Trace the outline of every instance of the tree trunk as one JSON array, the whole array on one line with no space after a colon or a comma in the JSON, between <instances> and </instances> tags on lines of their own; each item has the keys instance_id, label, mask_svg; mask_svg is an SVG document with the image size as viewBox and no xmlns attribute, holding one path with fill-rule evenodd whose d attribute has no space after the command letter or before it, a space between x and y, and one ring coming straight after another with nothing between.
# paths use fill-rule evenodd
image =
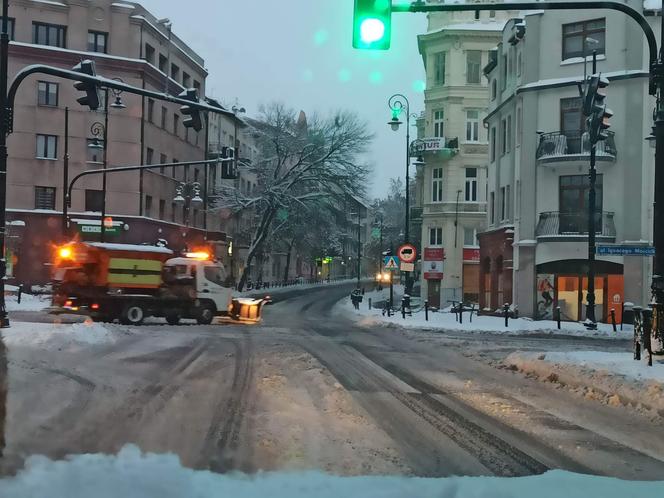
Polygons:
<instances>
[{"instance_id":1,"label":"tree trunk","mask_svg":"<svg viewBox=\"0 0 664 498\"><path fill-rule=\"evenodd\" d=\"M264 213L260 223L255 232L252 242L250 246L242 275L238 284L238 291L241 292L243 290L249 275L252 263L269 232L269 228L276 213L276 210L270 209Z\"/></svg>"},{"instance_id":2,"label":"tree trunk","mask_svg":"<svg viewBox=\"0 0 664 498\"><path fill-rule=\"evenodd\" d=\"M288 279L289 275L292 253L292 251L295 241L294 237L289 243L286 263L285 268L283 281L285 285L288 282L289 278Z\"/></svg>"}]
</instances>

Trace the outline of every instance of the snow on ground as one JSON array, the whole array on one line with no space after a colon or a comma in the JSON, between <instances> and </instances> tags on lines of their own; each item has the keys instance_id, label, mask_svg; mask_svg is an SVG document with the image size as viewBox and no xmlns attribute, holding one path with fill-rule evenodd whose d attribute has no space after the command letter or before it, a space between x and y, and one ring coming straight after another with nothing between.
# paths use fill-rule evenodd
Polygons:
<instances>
[{"instance_id":1,"label":"snow on ground","mask_svg":"<svg viewBox=\"0 0 664 498\"><path fill-rule=\"evenodd\" d=\"M328 283L327 282L306 284L299 284L291 286L279 287L275 287L247 290L240 292L235 291L233 296L243 296L266 295L277 295L294 291L301 290L320 288L327 286L337 286L346 284L356 282L356 279L349 279L345 280L341 280Z\"/></svg>"},{"instance_id":2,"label":"snow on ground","mask_svg":"<svg viewBox=\"0 0 664 498\"><path fill-rule=\"evenodd\" d=\"M517 478L473 477L456 477L437 479L394 477L337 477L317 472L295 473L266 473L250 476L239 474L215 474L209 471L197 471L182 467L177 457L173 455L142 454L136 446L125 446L118 455L82 455L55 462L43 457L32 457L27 460L26 468L17 475L0 481L0 495L15 498L90 498L113 498L120 496L127 498L179 498L183 497L200 498L212 496L240 498L269 497L278 498L357 498L396 498L407 497L432 498L460 496L467 498L498 496L506 498L532 497L545 498L586 498L590 496L601 496L605 498L622 498L635 495L641 498L660 497L663 483L624 481L606 477L587 476L561 471L552 471L540 476Z\"/></svg>"},{"instance_id":3,"label":"snow on ground","mask_svg":"<svg viewBox=\"0 0 664 498\"><path fill-rule=\"evenodd\" d=\"M74 348L82 346L114 343L115 339L112 329L97 323L86 321L85 323L67 324L52 323L48 324L40 323L12 322L11 328L1 330L5 344L10 347L15 346L27 347L39 349L44 348L50 349L59 348Z\"/></svg>"},{"instance_id":4,"label":"snow on ground","mask_svg":"<svg viewBox=\"0 0 664 498\"><path fill-rule=\"evenodd\" d=\"M463 312L463 323L457 323L456 315L446 310L429 313L429 321L426 321L424 310L414 304L414 311L413 316L408 316L404 319L399 311L391 317L383 316L381 309L368 309L368 301L370 297L373 303L387 300L389 296L389 289L378 292L376 291L366 293L358 311L353 308L349 297L341 301L336 308L337 313L352 317L362 325L385 325L416 329L462 331L470 333L493 333L519 335L558 334L563 335L591 337L606 339L628 339L633 337L633 326L625 325L623 332L618 325L618 332L613 332L612 326L608 324L599 324L597 331L589 331L582 323L574 322L562 322L561 330L557 330L557 323L553 321L537 321L526 318L509 319L509 327L505 327L504 317L478 316L473 312L472 323L469 318L470 312ZM395 305L399 304L402 295L395 292Z\"/></svg>"},{"instance_id":5,"label":"snow on ground","mask_svg":"<svg viewBox=\"0 0 664 498\"><path fill-rule=\"evenodd\" d=\"M4 286L7 293L5 297L6 306L8 311L40 311L50 306L51 296L39 296L23 293L22 296L21 303L18 303L17 292L18 292L18 288L14 286Z\"/></svg>"},{"instance_id":6,"label":"snow on ground","mask_svg":"<svg viewBox=\"0 0 664 498\"><path fill-rule=\"evenodd\" d=\"M503 362L509 368L522 371L536 376L543 380L562 384L589 399L595 399L615 406L630 405L635 408L645 408L659 411L660 415L664 415L664 360L654 356L653 367L648 367L645 361L634 361L632 353L623 353L592 351L577 351L573 352L512 352Z\"/></svg>"}]
</instances>

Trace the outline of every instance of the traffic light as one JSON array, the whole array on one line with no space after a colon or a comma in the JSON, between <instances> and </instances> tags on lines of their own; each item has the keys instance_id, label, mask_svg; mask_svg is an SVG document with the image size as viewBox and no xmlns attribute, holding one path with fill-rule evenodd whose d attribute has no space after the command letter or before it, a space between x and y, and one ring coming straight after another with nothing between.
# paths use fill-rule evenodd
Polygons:
<instances>
[{"instance_id":1,"label":"traffic light","mask_svg":"<svg viewBox=\"0 0 664 498\"><path fill-rule=\"evenodd\" d=\"M607 130L611 127L609 121L613 114L611 110L607 108L606 101L606 93L601 91L609 86L609 81L600 74L596 74L589 77L584 96L583 111L587 118L586 122L591 144L595 144L600 140L604 140L608 138Z\"/></svg>"},{"instance_id":2,"label":"traffic light","mask_svg":"<svg viewBox=\"0 0 664 498\"><path fill-rule=\"evenodd\" d=\"M591 144L595 144L600 140L605 140L609 137L607 131L610 127L609 119L613 116L613 112L607 108L606 103L599 106L596 106L591 116L587 118L588 130Z\"/></svg>"},{"instance_id":3,"label":"traffic light","mask_svg":"<svg viewBox=\"0 0 664 498\"><path fill-rule=\"evenodd\" d=\"M234 179L238 178L236 163L234 159L234 150L232 147L228 147L224 146L221 151L221 179Z\"/></svg>"},{"instance_id":4,"label":"traffic light","mask_svg":"<svg viewBox=\"0 0 664 498\"><path fill-rule=\"evenodd\" d=\"M605 93L600 91L609 86L609 81L599 73L589 76L588 77L583 97L583 114L588 117L591 116L595 104L601 105L606 97Z\"/></svg>"},{"instance_id":5,"label":"traffic light","mask_svg":"<svg viewBox=\"0 0 664 498\"><path fill-rule=\"evenodd\" d=\"M183 120L183 125L187 128L192 128L197 132L201 131L203 126L202 123L201 112L192 106L185 105L180 108L180 112L186 117ZM195 103L199 103L197 92L195 89L187 89L179 95L179 97Z\"/></svg>"},{"instance_id":6,"label":"traffic light","mask_svg":"<svg viewBox=\"0 0 664 498\"><path fill-rule=\"evenodd\" d=\"M93 111L98 109L101 105L101 101L97 84L83 81L74 83L75 90L84 91L86 95L77 99L78 103L84 106L88 106ZM95 62L90 60L84 60L73 68L73 71L90 76L96 76Z\"/></svg>"},{"instance_id":7,"label":"traffic light","mask_svg":"<svg viewBox=\"0 0 664 498\"><path fill-rule=\"evenodd\" d=\"M391 0L355 0L354 13L353 38L353 47L358 49L377 50L388 50L390 47L391 35L391 19L392 9Z\"/></svg>"}]
</instances>

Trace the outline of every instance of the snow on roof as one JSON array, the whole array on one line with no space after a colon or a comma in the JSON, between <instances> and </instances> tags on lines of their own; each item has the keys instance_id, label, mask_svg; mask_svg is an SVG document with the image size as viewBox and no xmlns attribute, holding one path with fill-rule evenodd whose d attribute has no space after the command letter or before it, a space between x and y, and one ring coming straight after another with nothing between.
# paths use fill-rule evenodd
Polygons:
<instances>
[{"instance_id":1,"label":"snow on roof","mask_svg":"<svg viewBox=\"0 0 664 498\"><path fill-rule=\"evenodd\" d=\"M109 250L120 251L136 251L172 255L173 251L169 249L161 247L144 245L121 244L113 243L89 243L89 245L97 248Z\"/></svg>"},{"instance_id":2,"label":"snow on roof","mask_svg":"<svg viewBox=\"0 0 664 498\"><path fill-rule=\"evenodd\" d=\"M643 9L646 10L661 10L662 2L662 0L643 0Z\"/></svg>"},{"instance_id":3,"label":"snow on roof","mask_svg":"<svg viewBox=\"0 0 664 498\"><path fill-rule=\"evenodd\" d=\"M135 9L135 6L130 4L116 2L111 4L112 7L118 7L130 9Z\"/></svg>"},{"instance_id":4,"label":"snow on roof","mask_svg":"<svg viewBox=\"0 0 664 498\"><path fill-rule=\"evenodd\" d=\"M39 3L53 5L62 7L66 7L68 6L64 3L56 1L48 0L31 0L35 3Z\"/></svg>"},{"instance_id":5,"label":"snow on roof","mask_svg":"<svg viewBox=\"0 0 664 498\"><path fill-rule=\"evenodd\" d=\"M573 77L557 78L539 80L522 85L517 89L517 93L521 92L528 89L544 87L553 87L565 84L570 84L583 81L579 76L571 76ZM621 71L615 71L602 73L603 76L609 79L632 76L637 77L646 77L650 74L644 70L623 70Z\"/></svg>"},{"instance_id":6,"label":"snow on roof","mask_svg":"<svg viewBox=\"0 0 664 498\"><path fill-rule=\"evenodd\" d=\"M462 23L447 25L441 28L430 31L426 34L439 33L445 31L461 30L470 31L502 31L504 28L507 21L493 21L489 22L480 22Z\"/></svg>"}]
</instances>

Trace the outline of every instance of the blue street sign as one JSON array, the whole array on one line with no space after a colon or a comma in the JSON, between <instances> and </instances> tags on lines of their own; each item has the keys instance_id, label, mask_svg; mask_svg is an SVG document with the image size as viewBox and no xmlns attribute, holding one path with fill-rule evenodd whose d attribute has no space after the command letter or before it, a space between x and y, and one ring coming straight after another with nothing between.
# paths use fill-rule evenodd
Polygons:
<instances>
[{"instance_id":1,"label":"blue street sign","mask_svg":"<svg viewBox=\"0 0 664 498\"><path fill-rule=\"evenodd\" d=\"M388 271L395 271L399 270L400 263L399 260L398 256L387 256L384 260L384 269Z\"/></svg>"},{"instance_id":2,"label":"blue street sign","mask_svg":"<svg viewBox=\"0 0 664 498\"><path fill-rule=\"evenodd\" d=\"M600 255L631 256L643 256L641 257L655 256L655 248L650 246L637 246L615 245L604 245L602 246L597 246L596 250L596 254Z\"/></svg>"}]
</instances>

